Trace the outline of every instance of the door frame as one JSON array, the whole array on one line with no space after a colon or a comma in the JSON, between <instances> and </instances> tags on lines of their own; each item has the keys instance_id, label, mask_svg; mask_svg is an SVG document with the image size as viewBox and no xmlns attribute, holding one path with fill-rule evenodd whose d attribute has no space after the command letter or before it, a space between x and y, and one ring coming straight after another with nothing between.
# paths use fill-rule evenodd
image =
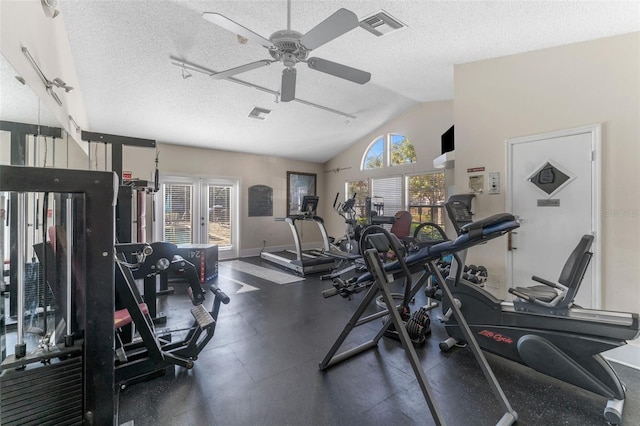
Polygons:
<instances>
[{"instance_id":1,"label":"door frame","mask_svg":"<svg viewBox=\"0 0 640 426\"><path fill-rule=\"evenodd\" d=\"M593 255L591 262L592 284L592 292L591 297L594 309L600 309L602 301L601 277L602 243L600 235L601 225L601 172L602 168L601 153L601 124L594 124L579 127L509 139L506 140L507 155L506 160L507 181L506 202L506 211L512 212L513 206L512 181L513 175L511 167L514 146L518 144L558 138L587 133L591 135L592 160L591 165L591 183L592 193L591 214L592 234L595 236L592 249ZM507 250L507 287L512 287L513 268L512 253Z\"/></svg>"},{"instance_id":2,"label":"door frame","mask_svg":"<svg viewBox=\"0 0 640 426\"><path fill-rule=\"evenodd\" d=\"M240 206L239 202L240 184L240 180L236 178L214 177L201 176L199 181L200 187L200 195L199 200L201 212L205 208L208 210L207 198L208 194L205 188L210 184L224 186L229 186L232 188L230 196L230 206L231 210L230 215L232 231L231 249L223 249L219 248L218 255L220 260L232 259L237 258L240 250L239 246L240 242L240 228L239 224L240 216ZM201 242L208 240L208 231L202 228L199 237ZM208 219L208 211L207 213L207 221Z\"/></svg>"},{"instance_id":3,"label":"door frame","mask_svg":"<svg viewBox=\"0 0 640 426\"><path fill-rule=\"evenodd\" d=\"M161 175L160 180L161 189L159 193L154 210L155 217L153 218L154 222L153 230L154 240L164 240L164 214L165 184L189 184L193 185L192 204L193 211L192 220L192 237L195 244L199 244L205 239L203 230L200 224L200 220L201 214L204 208L209 208L205 201L208 194L204 189L209 183L224 185L228 185L232 186L231 202L232 238L232 244L231 249L219 249L218 256L220 260L237 258L240 251L240 243L241 239L239 222L240 218L240 202L239 202L241 183L240 179L236 178L195 175ZM195 229L199 230L194 232Z\"/></svg>"}]
</instances>

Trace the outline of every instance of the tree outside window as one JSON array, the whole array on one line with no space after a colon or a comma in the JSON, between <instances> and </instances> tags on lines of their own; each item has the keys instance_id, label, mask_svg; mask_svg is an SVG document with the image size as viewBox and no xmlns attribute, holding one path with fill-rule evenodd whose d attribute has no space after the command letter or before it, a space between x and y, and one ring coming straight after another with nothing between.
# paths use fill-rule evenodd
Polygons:
<instances>
[{"instance_id":1,"label":"tree outside window","mask_svg":"<svg viewBox=\"0 0 640 426\"><path fill-rule=\"evenodd\" d=\"M356 199L354 206L356 213L356 217L359 223L364 223L366 220L366 199L369 195L369 188L368 179L363 179L365 180L351 181L346 182L346 199L353 197L355 193Z\"/></svg>"},{"instance_id":2,"label":"tree outside window","mask_svg":"<svg viewBox=\"0 0 640 426\"><path fill-rule=\"evenodd\" d=\"M417 224L425 222L432 222L444 227L445 223L443 204L446 200L445 176L444 172L433 173L407 176L406 180L408 199L408 208L412 215L412 222Z\"/></svg>"},{"instance_id":3,"label":"tree outside window","mask_svg":"<svg viewBox=\"0 0 640 426\"><path fill-rule=\"evenodd\" d=\"M390 163L392 166L416 162L416 155L414 147L405 136L396 134L390 134Z\"/></svg>"},{"instance_id":4,"label":"tree outside window","mask_svg":"<svg viewBox=\"0 0 640 426\"><path fill-rule=\"evenodd\" d=\"M390 133L385 135L377 137L369 146L364 155L362 161L361 170L367 170L413 163L417 161L414 147L408 139L403 135Z\"/></svg>"},{"instance_id":5,"label":"tree outside window","mask_svg":"<svg viewBox=\"0 0 640 426\"><path fill-rule=\"evenodd\" d=\"M370 146L366 153L363 162L362 170L380 168L384 166L384 138L385 137L381 136L374 141Z\"/></svg>"}]
</instances>

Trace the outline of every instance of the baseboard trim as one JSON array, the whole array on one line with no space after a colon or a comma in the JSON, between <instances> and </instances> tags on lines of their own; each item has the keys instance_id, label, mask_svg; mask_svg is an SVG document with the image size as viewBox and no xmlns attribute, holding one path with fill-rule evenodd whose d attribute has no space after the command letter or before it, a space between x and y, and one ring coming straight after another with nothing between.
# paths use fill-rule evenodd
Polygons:
<instances>
[{"instance_id":1,"label":"baseboard trim","mask_svg":"<svg viewBox=\"0 0 640 426\"><path fill-rule=\"evenodd\" d=\"M640 370L640 342L634 342L602 353L603 357L609 361L613 362L635 369Z\"/></svg>"}]
</instances>

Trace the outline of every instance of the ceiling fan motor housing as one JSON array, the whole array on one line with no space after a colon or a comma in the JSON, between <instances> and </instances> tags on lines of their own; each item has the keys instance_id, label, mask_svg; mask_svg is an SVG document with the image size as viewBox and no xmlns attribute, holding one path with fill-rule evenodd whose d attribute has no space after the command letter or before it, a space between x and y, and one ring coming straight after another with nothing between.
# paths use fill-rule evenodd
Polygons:
<instances>
[{"instance_id":1,"label":"ceiling fan motor housing","mask_svg":"<svg viewBox=\"0 0 640 426\"><path fill-rule=\"evenodd\" d=\"M269 39L276 48L269 51L273 58L282 62L285 66L290 67L294 66L298 62L306 60L309 51L299 44L299 40L302 36L302 34L296 31L290 30L281 30L272 34Z\"/></svg>"}]
</instances>

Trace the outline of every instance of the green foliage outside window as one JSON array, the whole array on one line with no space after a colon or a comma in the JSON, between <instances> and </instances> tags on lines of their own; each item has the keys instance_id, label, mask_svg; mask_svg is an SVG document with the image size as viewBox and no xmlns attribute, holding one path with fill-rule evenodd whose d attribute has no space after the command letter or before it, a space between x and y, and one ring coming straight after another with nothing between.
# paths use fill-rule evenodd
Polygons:
<instances>
[{"instance_id":1,"label":"green foliage outside window","mask_svg":"<svg viewBox=\"0 0 640 426\"><path fill-rule=\"evenodd\" d=\"M367 170L399 165L408 164L417 162L416 153L414 147L408 139L404 135L390 133L376 138L367 149L363 158L362 165L362 170Z\"/></svg>"},{"instance_id":2,"label":"green foliage outside window","mask_svg":"<svg viewBox=\"0 0 640 426\"><path fill-rule=\"evenodd\" d=\"M395 135L391 135L390 154L390 159L391 165L398 165L416 162L416 155L414 147L407 138L401 135L397 135L393 134Z\"/></svg>"},{"instance_id":3,"label":"green foliage outside window","mask_svg":"<svg viewBox=\"0 0 640 426\"><path fill-rule=\"evenodd\" d=\"M407 180L409 199L408 201L409 209L412 215L412 222L416 223L431 222L444 226L444 212L442 207L446 197L445 176L443 172L429 174L409 176Z\"/></svg>"},{"instance_id":4,"label":"green foliage outside window","mask_svg":"<svg viewBox=\"0 0 640 426\"><path fill-rule=\"evenodd\" d=\"M384 137L379 137L370 147L367 152L363 164L363 169L371 169L380 168L384 166Z\"/></svg>"},{"instance_id":5,"label":"green foliage outside window","mask_svg":"<svg viewBox=\"0 0 640 426\"><path fill-rule=\"evenodd\" d=\"M356 201L354 205L354 209L356 210L356 218L358 221L358 223L364 223L366 220L366 199L369 195L369 189L368 180L364 180L356 181L351 181L347 182L347 198L351 198L356 193Z\"/></svg>"}]
</instances>

